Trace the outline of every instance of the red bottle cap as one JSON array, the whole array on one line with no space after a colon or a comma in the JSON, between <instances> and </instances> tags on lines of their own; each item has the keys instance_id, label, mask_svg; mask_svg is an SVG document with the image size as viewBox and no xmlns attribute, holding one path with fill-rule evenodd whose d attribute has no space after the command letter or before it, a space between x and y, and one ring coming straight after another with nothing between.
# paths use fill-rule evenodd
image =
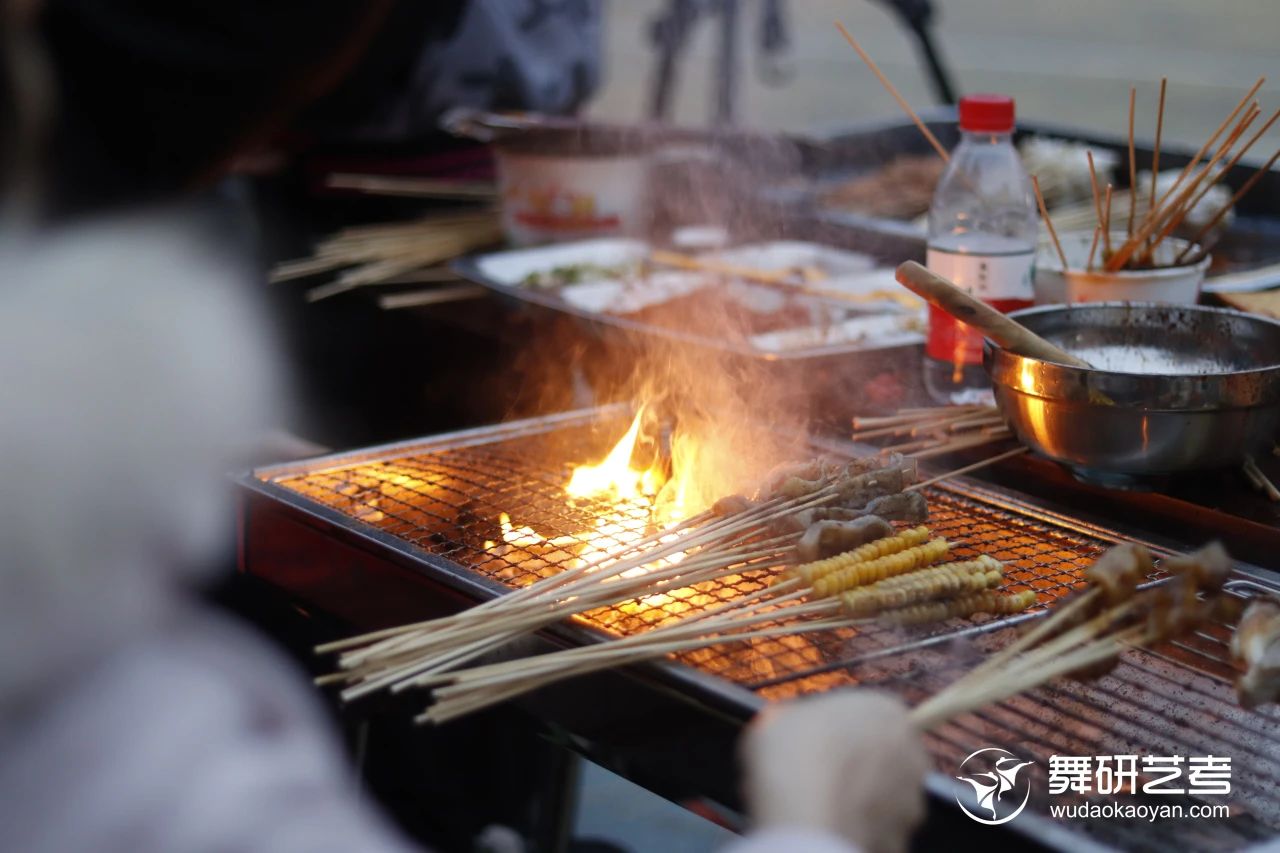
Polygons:
<instances>
[{"instance_id":1,"label":"red bottle cap","mask_svg":"<svg viewBox=\"0 0 1280 853\"><path fill-rule=\"evenodd\" d=\"M1015 109L1014 99L1008 96L996 94L975 94L962 97L959 104L959 127L964 132L1008 133L1014 129Z\"/></svg>"}]
</instances>

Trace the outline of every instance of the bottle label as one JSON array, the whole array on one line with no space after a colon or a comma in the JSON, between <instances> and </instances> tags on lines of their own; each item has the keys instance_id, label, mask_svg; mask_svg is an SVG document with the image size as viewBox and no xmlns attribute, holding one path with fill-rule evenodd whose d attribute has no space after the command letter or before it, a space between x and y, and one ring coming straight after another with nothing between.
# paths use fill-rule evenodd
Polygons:
<instances>
[{"instance_id":1,"label":"bottle label","mask_svg":"<svg viewBox=\"0 0 1280 853\"><path fill-rule=\"evenodd\" d=\"M999 254L961 253L929 246L926 264L929 269L1005 313L1033 304L1032 276L1034 259L1034 251ZM926 343L926 354L931 358L959 365L981 363L983 335L931 306L929 313L929 332Z\"/></svg>"}]
</instances>

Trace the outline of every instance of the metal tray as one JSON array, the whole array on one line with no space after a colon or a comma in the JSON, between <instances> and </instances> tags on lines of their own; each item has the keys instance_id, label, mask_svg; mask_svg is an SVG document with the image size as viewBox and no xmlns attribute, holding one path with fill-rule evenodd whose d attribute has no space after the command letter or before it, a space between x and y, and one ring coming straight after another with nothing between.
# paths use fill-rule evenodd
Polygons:
<instances>
[{"instance_id":1,"label":"metal tray","mask_svg":"<svg viewBox=\"0 0 1280 853\"><path fill-rule=\"evenodd\" d=\"M595 335L604 335L610 329L703 347L762 361L795 362L845 355L917 347L923 339L920 333L904 332L872 341L854 341L779 349L756 348L748 342L732 341L646 322L577 304L564 297L561 288L537 289L514 284L492 272L493 263L525 253L544 253L549 265L554 265L557 258L568 257L577 249L584 259L592 260L596 250L608 248L620 255L628 253L638 259L646 253L646 243L619 239L615 241L583 241L547 247L472 255L453 262L452 269L461 276L518 303L535 306L576 317ZM840 245L815 244L834 253L852 249L882 265L898 263L900 246L871 238L866 249L860 246L856 229L828 228L829 232L842 231ZM865 313L868 318L902 315ZM798 293L794 298L803 301L811 298Z\"/></svg>"},{"instance_id":2,"label":"metal tray","mask_svg":"<svg viewBox=\"0 0 1280 853\"><path fill-rule=\"evenodd\" d=\"M805 155L800 179L762 188L763 202L791 208L796 214L843 226L857 228L915 244L922 255L926 238L919 228L904 220L881 218L825 207L818 202L819 193L837 184L885 164L900 154L926 155L933 151L914 124L904 120L866 123L813 135L800 145ZM1228 260L1228 268L1211 274L1204 285L1205 292L1264 290L1280 286L1280 172L1270 171L1236 207L1236 219L1213 250ZM1117 175L1122 182L1127 180L1127 138L1089 133L1051 123L1019 122L1015 143L1029 134L1079 142L1120 154ZM922 119L945 147L953 147L958 141L955 112L950 107L923 112ZM1161 144L1161 169L1185 166L1195 153L1192 149ZM1224 182L1235 190L1256 173L1259 168L1240 163L1229 172ZM1135 141L1136 168L1150 169L1154 145L1150 140Z\"/></svg>"}]
</instances>

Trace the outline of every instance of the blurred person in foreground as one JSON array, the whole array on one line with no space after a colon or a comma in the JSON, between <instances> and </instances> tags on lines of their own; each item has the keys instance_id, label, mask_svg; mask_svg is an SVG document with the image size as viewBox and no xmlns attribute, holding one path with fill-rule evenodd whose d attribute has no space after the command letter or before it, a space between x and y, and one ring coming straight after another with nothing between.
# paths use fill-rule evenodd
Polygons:
<instances>
[{"instance_id":1,"label":"blurred person in foreground","mask_svg":"<svg viewBox=\"0 0 1280 853\"><path fill-rule=\"evenodd\" d=\"M2 48L6 170L0 240L0 539L7 546L0 567L0 847L31 853L47 851L398 851L411 846L357 795L349 768L309 685L289 662L241 625L206 606L198 595L229 546L230 470L265 426L277 422L284 391L262 317L245 295L247 270L227 261L192 219L171 213L91 220L54 231L38 229L30 212L39 195L40 131L52 107L43 100L39 51L23 38L32 4L0 4L6 17ZM739 850L900 851L922 811L923 750L895 699L853 692L810 700L768 713L745 738L746 795L761 828Z\"/></svg>"},{"instance_id":2,"label":"blurred person in foreground","mask_svg":"<svg viewBox=\"0 0 1280 853\"><path fill-rule=\"evenodd\" d=\"M197 593L231 542L226 472L276 410L280 392L261 320L236 295L235 274L184 227L138 218L100 223L26 239L18 249L8 231L0 259L0 536L7 548L0 569L0 847L32 853L44 851L392 851L409 847L355 792L351 772L303 674L254 634L203 604ZM923 749L897 700L874 694L852 693L803 701L768 712L743 741L746 793L759 833L737 845L746 851L898 851L922 816ZM447 776L449 767L422 768Z\"/></svg>"}]
</instances>

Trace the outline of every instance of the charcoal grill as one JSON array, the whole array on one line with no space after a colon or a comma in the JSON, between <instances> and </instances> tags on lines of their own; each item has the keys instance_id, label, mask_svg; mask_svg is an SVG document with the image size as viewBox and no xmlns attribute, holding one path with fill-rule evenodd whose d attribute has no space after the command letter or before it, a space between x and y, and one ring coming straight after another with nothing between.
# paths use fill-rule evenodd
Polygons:
<instances>
[{"instance_id":1,"label":"charcoal grill","mask_svg":"<svg viewBox=\"0 0 1280 853\"><path fill-rule=\"evenodd\" d=\"M548 536L573 537L598 511L619 508L588 503L569 506L561 489L573 465L598 459L625 427L630 411L616 406L530 420L254 471L242 476L241 567L361 631L445 613L554 573L577 558L567 542L537 551L502 547L501 513ZM955 720L928 736L937 769L928 784L937 807L954 809L954 770L965 755L982 746L1002 746L1034 762L1035 792L1046 792L1049 755L1228 755L1234 760L1230 818L1130 824L1117 820L1054 822L1044 799L1033 797L1027 812L1005 827L1047 847L1076 849L1089 841L1129 849L1241 849L1280 834L1280 712L1273 708L1247 713L1235 704L1228 650L1231 626L1215 625L1184 641L1126 655L1116 670L1094 683L1059 682ZM686 705L736 728L766 702L853 684L890 689L915 704L941 688L984 654L1011 640L1013 626L1037 616L1033 613L1002 619L957 620L924 633L866 629L796 635L775 640L728 643L630 670L626 689ZM1099 552L1120 541L1142 541L1160 555L1179 548L1178 543L1134 535L1067 516L1015 492L958 479L928 490L931 529L953 542L956 556L988 552L1009 566L1007 589L1035 589L1040 611L1083 583L1081 571ZM546 632L546 643L578 644L629 632L758 588L764 579L747 575L704 594L663 598L642 608L608 607ZM1229 588L1241 596L1277 588L1273 574L1242 564ZM622 506L622 525L643 533L651 523L646 506ZM733 776L731 755L720 755L722 775Z\"/></svg>"}]
</instances>

